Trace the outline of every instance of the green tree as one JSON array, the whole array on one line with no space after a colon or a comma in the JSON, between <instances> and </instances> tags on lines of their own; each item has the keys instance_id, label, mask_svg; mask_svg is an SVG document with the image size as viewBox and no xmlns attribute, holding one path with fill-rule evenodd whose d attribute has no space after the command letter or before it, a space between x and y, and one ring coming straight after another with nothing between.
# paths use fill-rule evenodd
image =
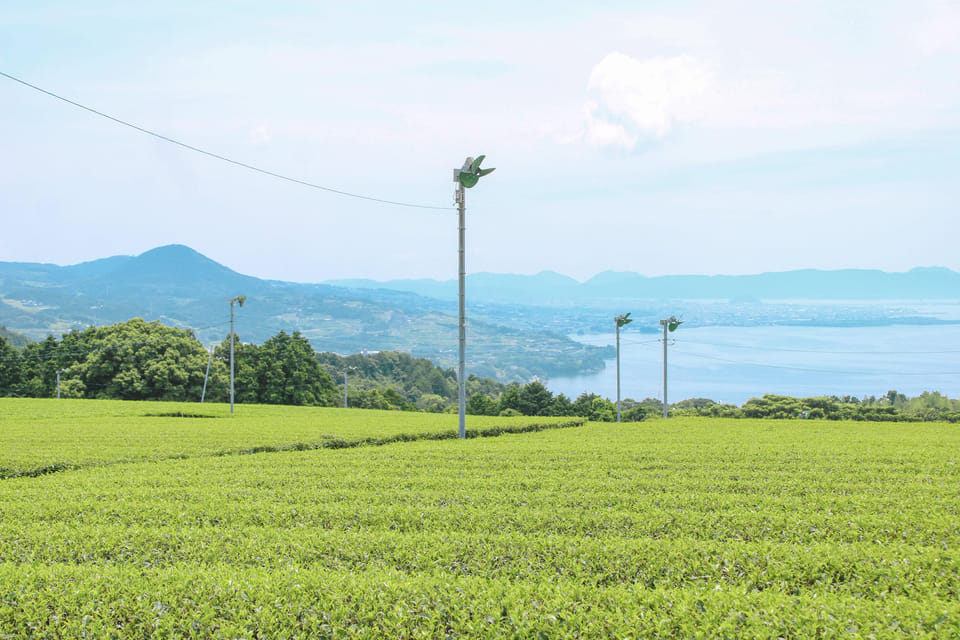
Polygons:
<instances>
[{"instance_id":1,"label":"green tree","mask_svg":"<svg viewBox=\"0 0 960 640\"><path fill-rule=\"evenodd\" d=\"M574 401L572 407L573 415L585 417L592 421L599 421L606 422L615 420L616 412L616 405L611 401L596 394L584 392Z\"/></svg>"},{"instance_id":2,"label":"green tree","mask_svg":"<svg viewBox=\"0 0 960 640\"><path fill-rule=\"evenodd\" d=\"M236 403L259 403L260 383L258 379L258 373L260 347L251 343L242 343L238 335L234 334L234 398ZM211 401L228 402L230 395L230 335L215 349L214 360L224 372L224 380L223 387L216 386L212 395L208 385L208 397Z\"/></svg>"},{"instance_id":3,"label":"green tree","mask_svg":"<svg viewBox=\"0 0 960 640\"><path fill-rule=\"evenodd\" d=\"M604 398L595 398L591 404L590 412L588 416L588 420L600 422L614 422L616 414L616 407L614 403Z\"/></svg>"},{"instance_id":4,"label":"green tree","mask_svg":"<svg viewBox=\"0 0 960 640\"><path fill-rule=\"evenodd\" d=\"M347 368L351 392L355 389L377 389L384 395L389 388L400 395L402 402L391 401L392 406L406 409L415 409L422 396L429 394L442 396L447 404L456 403L458 391L455 371L441 368L428 360L393 351L383 351L374 353L343 356L326 352L317 354L316 357L323 367L340 386L340 394L342 398L342 382L345 369ZM479 392L496 398L504 385L495 381L470 376L467 381L467 397Z\"/></svg>"},{"instance_id":5,"label":"green tree","mask_svg":"<svg viewBox=\"0 0 960 640\"><path fill-rule=\"evenodd\" d=\"M390 405L389 409L395 409L405 411L411 411L416 410L416 405L406 401L398 391L392 388L388 388L383 391L383 396Z\"/></svg>"},{"instance_id":6,"label":"green tree","mask_svg":"<svg viewBox=\"0 0 960 640\"><path fill-rule=\"evenodd\" d=\"M167 327L157 322L148 322L137 318L126 322L103 327L91 328L65 339L64 343L86 345L91 349L84 360L69 367L69 378L78 380L82 385L71 383L71 390L84 392L87 397L133 400L158 400L199 401L201 394L209 354L189 330Z\"/></svg>"},{"instance_id":7,"label":"green tree","mask_svg":"<svg viewBox=\"0 0 960 640\"><path fill-rule=\"evenodd\" d=\"M467 396L470 397L478 393L485 395L496 401L502 392L506 389L506 385L491 378L482 378L470 373L467 378L466 385Z\"/></svg>"},{"instance_id":8,"label":"green tree","mask_svg":"<svg viewBox=\"0 0 960 640\"><path fill-rule=\"evenodd\" d=\"M512 383L504 390L499 399L497 414L502 415L505 410L510 409L522 415L520 392L520 385L516 383Z\"/></svg>"},{"instance_id":9,"label":"green tree","mask_svg":"<svg viewBox=\"0 0 960 640\"><path fill-rule=\"evenodd\" d=\"M377 389L362 389L348 394L348 405L353 408L386 410L394 408L384 395Z\"/></svg>"},{"instance_id":10,"label":"green tree","mask_svg":"<svg viewBox=\"0 0 960 640\"><path fill-rule=\"evenodd\" d=\"M712 400L705 398L689 398L673 404L670 406L675 409L685 410L692 409L698 411L706 409L717 403Z\"/></svg>"},{"instance_id":11,"label":"green tree","mask_svg":"<svg viewBox=\"0 0 960 640\"><path fill-rule=\"evenodd\" d=\"M281 331L258 348L244 347L236 357L241 367L245 386L251 382L253 387L243 398L255 395L255 402L269 404L331 406L335 404L336 388L331 377L320 365L308 340L298 332L291 334Z\"/></svg>"},{"instance_id":12,"label":"green tree","mask_svg":"<svg viewBox=\"0 0 960 640\"><path fill-rule=\"evenodd\" d=\"M802 401L796 398L773 394L767 394L760 398L750 398L742 407L743 417L754 418L774 418L778 419L797 418L805 411Z\"/></svg>"},{"instance_id":13,"label":"green tree","mask_svg":"<svg viewBox=\"0 0 960 640\"><path fill-rule=\"evenodd\" d=\"M20 358L19 353L14 347L10 345L5 337L0 334L0 396L6 396L15 394L14 388L18 386L20 379Z\"/></svg>"},{"instance_id":14,"label":"green tree","mask_svg":"<svg viewBox=\"0 0 960 640\"><path fill-rule=\"evenodd\" d=\"M540 381L534 381L524 385L519 391L518 396L518 405L517 409L524 415L529 416L548 415L550 407L553 402L553 395Z\"/></svg>"},{"instance_id":15,"label":"green tree","mask_svg":"<svg viewBox=\"0 0 960 640\"><path fill-rule=\"evenodd\" d=\"M485 394L479 393L475 393L468 401L466 407L466 413L472 415L483 415L492 416L498 414L498 403Z\"/></svg>"},{"instance_id":16,"label":"green tree","mask_svg":"<svg viewBox=\"0 0 960 640\"><path fill-rule=\"evenodd\" d=\"M807 418L814 419L841 419L840 405L838 399L834 397L811 397L802 399L802 409L801 414L805 413Z\"/></svg>"},{"instance_id":17,"label":"green tree","mask_svg":"<svg viewBox=\"0 0 960 640\"><path fill-rule=\"evenodd\" d=\"M549 415L556 416L569 416L573 415L573 406L571 401L564 393L559 393L554 398L549 410Z\"/></svg>"},{"instance_id":18,"label":"green tree","mask_svg":"<svg viewBox=\"0 0 960 640\"><path fill-rule=\"evenodd\" d=\"M85 396L86 386L83 381L77 378L61 379L61 398L82 398Z\"/></svg>"},{"instance_id":19,"label":"green tree","mask_svg":"<svg viewBox=\"0 0 960 640\"><path fill-rule=\"evenodd\" d=\"M418 407L425 411L433 413L443 413L446 411L448 404L443 397L437 394L428 394L421 396L418 402Z\"/></svg>"},{"instance_id":20,"label":"green tree","mask_svg":"<svg viewBox=\"0 0 960 640\"><path fill-rule=\"evenodd\" d=\"M600 398L600 396L596 394L586 392L582 392L571 405L572 415L584 417L588 417L590 413L590 409L594 399Z\"/></svg>"},{"instance_id":21,"label":"green tree","mask_svg":"<svg viewBox=\"0 0 960 640\"><path fill-rule=\"evenodd\" d=\"M885 400L888 405L898 408L900 408L906 404L907 400L905 395L894 390L889 390L885 396Z\"/></svg>"},{"instance_id":22,"label":"green tree","mask_svg":"<svg viewBox=\"0 0 960 640\"><path fill-rule=\"evenodd\" d=\"M638 403L638 406L643 407L648 415L662 415L663 411L663 403L660 399L648 397Z\"/></svg>"},{"instance_id":23,"label":"green tree","mask_svg":"<svg viewBox=\"0 0 960 640\"><path fill-rule=\"evenodd\" d=\"M32 342L25 346L20 353L19 366L19 379L14 386L14 394L29 397L54 397L56 393L56 383L57 371L62 371L77 363L78 355L67 355L58 340L51 335L41 342Z\"/></svg>"}]
</instances>

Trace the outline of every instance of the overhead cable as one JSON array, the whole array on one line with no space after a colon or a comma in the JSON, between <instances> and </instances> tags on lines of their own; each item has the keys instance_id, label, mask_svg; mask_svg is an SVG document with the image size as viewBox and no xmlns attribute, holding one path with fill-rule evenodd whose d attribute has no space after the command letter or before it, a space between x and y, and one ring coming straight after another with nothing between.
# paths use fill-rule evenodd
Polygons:
<instances>
[{"instance_id":1,"label":"overhead cable","mask_svg":"<svg viewBox=\"0 0 960 640\"><path fill-rule=\"evenodd\" d=\"M0 75L32 89L119 124L133 129L161 140L204 155L256 172L293 183L343 196L397 206L436 210L452 210L453 206L438 206L404 202L385 199L344 191L288 176L239 161L180 141L100 111L30 83L0 70Z\"/></svg>"}]
</instances>

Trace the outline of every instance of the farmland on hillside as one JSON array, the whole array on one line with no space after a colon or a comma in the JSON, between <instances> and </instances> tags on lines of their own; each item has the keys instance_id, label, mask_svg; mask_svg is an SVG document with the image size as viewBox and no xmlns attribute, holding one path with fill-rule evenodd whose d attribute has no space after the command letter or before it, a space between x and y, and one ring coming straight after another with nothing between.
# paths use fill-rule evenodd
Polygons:
<instances>
[{"instance_id":1,"label":"farmland on hillside","mask_svg":"<svg viewBox=\"0 0 960 640\"><path fill-rule=\"evenodd\" d=\"M120 403L77 403L76 418L55 415L56 405L30 402L2 415L4 465L26 468L45 457L38 437L18 455L6 433L28 434L32 419L54 444L84 437L73 425L113 424L99 462L118 455L126 464L100 464L81 446L74 451L90 467L0 481L0 633L17 637L532 637L950 637L960 634L960 460L960 428L944 423L883 424L683 418L625 425L601 424L469 440L415 440L355 448L271 451L254 455L222 455L251 447L250 432L272 443L302 441L309 420L276 414L279 408L243 407L243 415L218 419L146 418L143 413L169 413L169 405ZM394 417L422 421L421 433L455 428L456 417L308 409L315 425L344 437L355 422L363 434L392 433ZM122 431L130 441L148 441L167 419L201 428L182 444L196 454L187 458L153 455L132 459L116 441ZM201 431L221 422L235 426L233 433ZM183 454L166 439L160 449Z\"/></svg>"}]
</instances>

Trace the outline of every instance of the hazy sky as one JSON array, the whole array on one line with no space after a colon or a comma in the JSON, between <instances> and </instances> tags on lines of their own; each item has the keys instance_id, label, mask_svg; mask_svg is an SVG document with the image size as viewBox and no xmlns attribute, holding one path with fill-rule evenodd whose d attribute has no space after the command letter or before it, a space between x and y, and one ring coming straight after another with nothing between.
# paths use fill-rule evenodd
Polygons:
<instances>
[{"instance_id":1,"label":"hazy sky","mask_svg":"<svg viewBox=\"0 0 960 640\"><path fill-rule=\"evenodd\" d=\"M70 264L116 254L134 255L163 244L183 243L245 274L310 282L343 277L457 277L457 239L451 170L480 152L497 171L468 192L467 271L531 273L551 269L582 279L611 268L648 274L749 273L805 268L878 268L895 271L934 264L960 270L957 240L960 187L960 2L884 1L551 2L276 2L41 0L6 4L0 13L0 70L101 111L215 153L309 182L379 198L451 208L445 211L399 207L348 198L267 177L161 142L0 77L0 260Z\"/></svg>"}]
</instances>

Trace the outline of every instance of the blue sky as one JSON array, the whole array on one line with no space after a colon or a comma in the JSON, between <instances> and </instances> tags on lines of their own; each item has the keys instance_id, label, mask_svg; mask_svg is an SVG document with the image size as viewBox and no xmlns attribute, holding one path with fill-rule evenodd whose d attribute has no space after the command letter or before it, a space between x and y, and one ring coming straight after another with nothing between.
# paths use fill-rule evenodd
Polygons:
<instances>
[{"instance_id":1,"label":"blue sky","mask_svg":"<svg viewBox=\"0 0 960 640\"><path fill-rule=\"evenodd\" d=\"M39 1L0 11L0 70L91 107L198 147L298 179L379 198L450 207L444 211L396 207L347 198L262 176L150 138L0 77L0 209L3 213L0 260L70 264L116 254L134 255L163 244L184 243L241 273L300 282L349 277L456 277L456 224L451 173L468 156L484 152L497 171L468 193L467 271L530 273L551 269L583 280L606 269L654 274L734 274L806 268L877 268L894 271L930 265L960 269L956 240L960 197L960 3L940 1L879 2L554 2L548 10L512 2L185 2Z\"/></svg>"}]
</instances>

